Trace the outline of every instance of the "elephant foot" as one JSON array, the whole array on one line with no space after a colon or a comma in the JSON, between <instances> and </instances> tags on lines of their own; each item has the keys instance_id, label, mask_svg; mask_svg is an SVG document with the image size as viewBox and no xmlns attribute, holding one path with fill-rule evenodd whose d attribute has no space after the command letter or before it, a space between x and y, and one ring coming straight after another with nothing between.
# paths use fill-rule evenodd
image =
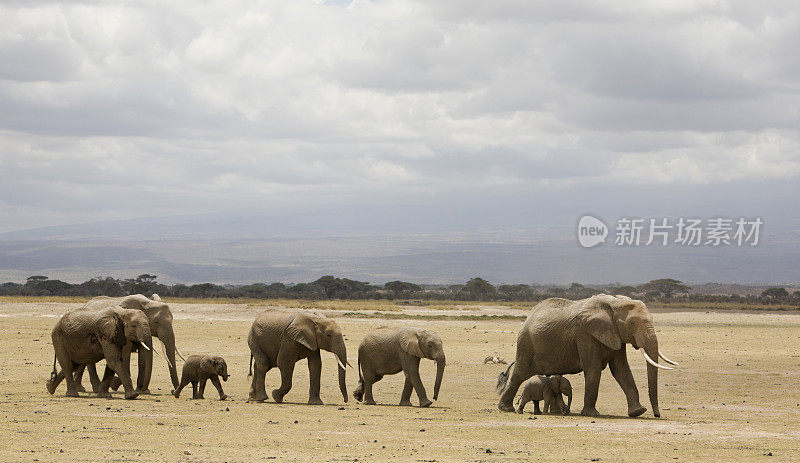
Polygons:
<instances>
[{"instance_id":1,"label":"elephant foot","mask_svg":"<svg viewBox=\"0 0 800 463\"><path fill-rule=\"evenodd\" d=\"M141 389L137 388L136 391L137 392L140 394L151 395L151 393L149 389Z\"/></svg>"},{"instance_id":2,"label":"elephant foot","mask_svg":"<svg viewBox=\"0 0 800 463\"><path fill-rule=\"evenodd\" d=\"M77 391L83 393L87 392L83 385L77 385L76 388Z\"/></svg>"},{"instance_id":3,"label":"elephant foot","mask_svg":"<svg viewBox=\"0 0 800 463\"><path fill-rule=\"evenodd\" d=\"M227 399L228 395L223 393L224 394L220 394L220 400L223 401Z\"/></svg>"},{"instance_id":4,"label":"elephant foot","mask_svg":"<svg viewBox=\"0 0 800 463\"><path fill-rule=\"evenodd\" d=\"M584 407L581 412L580 414L583 416L596 417L600 415L598 411L593 407Z\"/></svg>"},{"instance_id":5,"label":"elephant foot","mask_svg":"<svg viewBox=\"0 0 800 463\"><path fill-rule=\"evenodd\" d=\"M179 398L179 394L176 394L176 390L171 390L170 394L174 396L175 398Z\"/></svg>"},{"instance_id":6,"label":"elephant foot","mask_svg":"<svg viewBox=\"0 0 800 463\"><path fill-rule=\"evenodd\" d=\"M249 393L251 394L248 397L248 402L263 402L268 399L268 395L266 393L260 394Z\"/></svg>"},{"instance_id":7,"label":"elephant foot","mask_svg":"<svg viewBox=\"0 0 800 463\"><path fill-rule=\"evenodd\" d=\"M399 406L413 406L413 405L410 400L401 400L399 404Z\"/></svg>"},{"instance_id":8,"label":"elephant foot","mask_svg":"<svg viewBox=\"0 0 800 463\"><path fill-rule=\"evenodd\" d=\"M80 397L79 393L75 390L68 390L65 395L67 397Z\"/></svg>"},{"instance_id":9,"label":"elephant foot","mask_svg":"<svg viewBox=\"0 0 800 463\"><path fill-rule=\"evenodd\" d=\"M56 385L54 381L51 379L46 381L46 387L49 393L52 395L54 394L56 389Z\"/></svg>"},{"instance_id":10,"label":"elephant foot","mask_svg":"<svg viewBox=\"0 0 800 463\"><path fill-rule=\"evenodd\" d=\"M323 405L323 401L318 397L314 398L309 398L308 402L308 405Z\"/></svg>"},{"instance_id":11,"label":"elephant foot","mask_svg":"<svg viewBox=\"0 0 800 463\"><path fill-rule=\"evenodd\" d=\"M433 402L427 398L421 401L420 402L419 406L424 408L425 407L429 407Z\"/></svg>"},{"instance_id":12,"label":"elephant foot","mask_svg":"<svg viewBox=\"0 0 800 463\"><path fill-rule=\"evenodd\" d=\"M363 398L363 390L359 388L357 388L353 393L353 397L359 402L361 402Z\"/></svg>"},{"instance_id":13,"label":"elephant foot","mask_svg":"<svg viewBox=\"0 0 800 463\"><path fill-rule=\"evenodd\" d=\"M513 405L509 404L507 404L502 401L498 403L498 408L500 411L507 412L515 412Z\"/></svg>"},{"instance_id":14,"label":"elephant foot","mask_svg":"<svg viewBox=\"0 0 800 463\"><path fill-rule=\"evenodd\" d=\"M517 414L523 414L523 408L518 408L515 410Z\"/></svg>"},{"instance_id":15,"label":"elephant foot","mask_svg":"<svg viewBox=\"0 0 800 463\"><path fill-rule=\"evenodd\" d=\"M364 400L363 404L366 405L377 405L376 402L372 399L368 399L370 400ZM403 405L402 402L401 405ZM410 403L409 404L410 406Z\"/></svg>"},{"instance_id":16,"label":"elephant foot","mask_svg":"<svg viewBox=\"0 0 800 463\"><path fill-rule=\"evenodd\" d=\"M135 391L125 392L124 398L127 400L131 400L136 398L139 396L139 392Z\"/></svg>"},{"instance_id":17,"label":"elephant foot","mask_svg":"<svg viewBox=\"0 0 800 463\"><path fill-rule=\"evenodd\" d=\"M113 397L109 391L101 391L97 393L97 397L100 398L104 398L109 399Z\"/></svg>"},{"instance_id":18,"label":"elephant foot","mask_svg":"<svg viewBox=\"0 0 800 463\"><path fill-rule=\"evenodd\" d=\"M285 393L281 393L279 389L276 389L272 391L273 399L276 403L282 403Z\"/></svg>"},{"instance_id":19,"label":"elephant foot","mask_svg":"<svg viewBox=\"0 0 800 463\"><path fill-rule=\"evenodd\" d=\"M648 410L643 405L639 405L628 409L628 416L631 417L637 417L641 415Z\"/></svg>"}]
</instances>

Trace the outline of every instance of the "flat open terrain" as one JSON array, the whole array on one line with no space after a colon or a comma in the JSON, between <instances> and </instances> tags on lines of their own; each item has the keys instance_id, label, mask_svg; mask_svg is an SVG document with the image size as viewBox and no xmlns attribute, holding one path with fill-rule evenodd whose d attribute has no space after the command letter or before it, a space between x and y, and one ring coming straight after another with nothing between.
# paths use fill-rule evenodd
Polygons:
<instances>
[{"instance_id":1,"label":"flat open terrain","mask_svg":"<svg viewBox=\"0 0 800 463\"><path fill-rule=\"evenodd\" d=\"M504 365L482 364L485 357L493 354L513 361L516 336L525 307L408 307L393 312L416 319L358 318L361 313L371 317L392 303L366 303L353 310L330 310L346 334L350 362L356 366L357 345L367 330L378 326L412 324L437 331L445 342L448 364L439 400L429 409L398 407L402 376L387 377L375 386L376 407L343 402L336 383L334 355L323 352L322 396L326 406L306 406L308 378L304 360L296 367L294 387L283 403L245 403L249 386L246 335L252 320L263 307L240 304L172 304L178 345L184 354L213 353L226 357L232 377L222 385L231 398L221 403L209 382L205 400L175 399L169 393L171 387L164 357L156 357L151 389L154 394L125 402L118 393L113 400L99 399L88 393L78 399L64 398L65 384L51 397L44 388L54 360L49 332L59 316L80 303L0 302L0 421L0 461L96 460L103 461L492 461L543 459L550 461L660 461L733 460L798 461L800 436L800 313L760 313L653 310L662 351L682 366L660 374L661 419L654 419L650 411L638 419L627 418L624 395L607 370L603 376L597 410L608 415L597 419L577 416L583 401L583 376L569 375L575 390L571 416L539 416L502 413L496 409L495 381ZM629 355L644 405L648 406L644 360L631 349ZM423 360L423 382L432 390L434 364ZM279 383L277 369L267 375L267 392ZM468 319L465 315L506 315L505 319ZM348 391L355 389L357 371L348 371Z\"/></svg>"}]
</instances>

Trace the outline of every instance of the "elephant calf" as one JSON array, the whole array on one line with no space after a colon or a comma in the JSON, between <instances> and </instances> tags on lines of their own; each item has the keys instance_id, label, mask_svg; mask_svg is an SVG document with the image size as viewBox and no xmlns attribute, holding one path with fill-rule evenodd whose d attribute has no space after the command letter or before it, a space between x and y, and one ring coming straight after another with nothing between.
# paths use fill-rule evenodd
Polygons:
<instances>
[{"instance_id":1,"label":"elephant calf","mask_svg":"<svg viewBox=\"0 0 800 463\"><path fill-rule=\"evenodd\" d=\"M565 415L569 414L572 398L572 389L569 380L560 375L547 376L540 375L529 378L522 386L522 392L517 405L516 412L522 414L526 404L531 401L534 403L534 414L538 415L543 413L539 407L539 401L543 399L543 412L553 414L560 413ZM564 404L562 393L568 396L568 404Z\"/></svg>"},{"instance_id":2,"label":"elephant calf","mask_svg":"<svg viewBox=\"0 0 800 463\"><path fill-rule=\"evenodd\" d=\"M221 376L224 382L228 379L227 365L224 359L218 356L208 356L192 355L185 361L182 371L182 376L179 386L172 393L174 397L179 398L181 391L187 384L191 382L193 390L193 399L203 399L206 382L210 379L218 391L220 400L225 400L228 396L224 393L218 377Z\"/></svg>"},{"instance_id":3,"label":"elephant calf","mask_svg":"<svg viewBox=\"0 0 800 463\"><path fill-rule=\"evenodd\" d=\"M376 329L367 334L359 347L358 365L359 369L359 385L352 395L359 401L364 400L364 404L375 405L372 393L372 385L385 375L398 373L403 370L406 380L399 405L410 406L411 389L416 390L421 408L429 406L433 403L428 399L419 374L419 363L421 358L436 360L437 368L433 399L437 400L446 362L442 341L438 335L432 331L416 328L390 328L385 326Z\"/></svg>"}]
</instances>

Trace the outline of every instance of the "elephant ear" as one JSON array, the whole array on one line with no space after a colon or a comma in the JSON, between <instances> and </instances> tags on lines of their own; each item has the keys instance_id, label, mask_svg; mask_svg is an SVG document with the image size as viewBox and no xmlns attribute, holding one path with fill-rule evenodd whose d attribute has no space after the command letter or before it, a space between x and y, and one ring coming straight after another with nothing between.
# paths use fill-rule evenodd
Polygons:
<instances>
[{"instance_id":1,"label":"elephant ear","mask_svg":"<svg viewBox=\"0 0 800 463\"><path fill-rule=\"evenodd\" d=\"M126 309L138 310L143 311L145 307L144 305L147 300L146 296L138 295L131 295L123 298L119 305L123 308Z\"/></svg>"},{"instance_id":2,"label":"elephant ear","mask_svg":"<svg viewBox=\"0 0 800 463\"><path fill-rule=\"evenodd\" d=\"M202 371L209 373L216 373L211 357L207 356L204 356L201 360L199 366Z\"/></svg>"},{"instance_id":3,"label":"elephant ear","mask_svg":"<svg viewBox=\"0 0 800 463\"><path fill-rule=\"evenodd\" d=\"M285 331L288 336L295 341L303 345L307 348L314 351L318 350L318 346L316 334L316 324L312 316L300 312L287 327Z\"/></svg>"},{"instance_id":4,"label":"elephant ear","mask_svg":"<svg viewBox=\"0 0 800 463\"><path fill-rule=\"evenodd\" d=\"M585 330L604 345L613 350L619 350L622 346L621 339L617 329L611 317L608 302L603 299L597 299L594 304L590 304L581 316Z\"/></svg>"},{"instance_id":5,"label":"elephant ear","mask_svg":"<svg viewBox=\"0 0 800 463\"><path fill-rule=\"evenodd\" d=\"M118 346L124 346L127 342L124 330L124 323L121 317L117 314L113 312L109 312L100 316L95 324L99 337Z\"/></svg>"},{"instance_id":6,"label":"elephant ear","mask_svg":"<svg viewBox=\"0 0 800 463\"><path fill-rule=\"evenodd\" d=\"M163 302L159 295L155 293L152 295L152 299L155 301L159 302Z\"/></svg>"},{"instance_id":7,"label":"elephant ear","mask_svg":"<svg viewBox=\"0 0 800 463\"><path fill-rule=\"evenodd\" d=\"M405 352L409 354L420 358L424 358L425 356L421 349L419 345L419 340L418 336L416 332L412 330L403 330L400 334L400 344L402 348Z\"/></svg>"}]
</instances>

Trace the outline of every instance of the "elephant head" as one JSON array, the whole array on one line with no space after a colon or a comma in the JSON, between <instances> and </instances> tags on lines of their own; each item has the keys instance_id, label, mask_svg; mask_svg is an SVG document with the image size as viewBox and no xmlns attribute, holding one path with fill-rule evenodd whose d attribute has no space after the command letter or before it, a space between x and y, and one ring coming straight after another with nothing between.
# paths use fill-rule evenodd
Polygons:
<instances>
[{"instance_id":1,"label":"elephant head","mask_svg":"<svg viewBox=\"0 0 800 463\"><path fill-rule=\"evenodd\" d=\"M569 380L560 375L554 375L549 378L551 389L556 398L556 402L558 405L562 414L567 415L570 413L572 398L572 388ZM565 405L561 396L562 394L567 396L568 401Z\"/></svg>"},{"instance_id":2,"label":"elephant head","mask_svg":"<svg viewBox=\"0 0 800 463\"><path fill-rule=\"evenodd\" d=\"M648 377L648 391L653 412L656 417L660 416L658 405L658 368L673 369L659 364L654 360L660 357L668 363L675 364L660 354L652 316L645 304L641 301L622 296L613 296L603 294L587 299L587 306L582 318L585 329L601 343L613 350L620 350L624 344L630 344L636 349L642 349L643 356L648 363L647 371Z\"/></svg>"},{"instance_id":3,"label":"elephant head","mask_svg":"<svg viewBox=\"0 0 800 463\"><path fill-rule=\"evenodd\" d=\"M285 331L290 338L313 351L320 349L332 352L336 357L338 364L338 375L339 385L344 401L348 401L346 382L346 365L349 365L344 339L341 328L335 321L321 315L305 312L300 312L294 318Z\"/></svg>"},{"instance_id":4,"label":"elephant head","mask_svg":"<svg viewBox=\"0 0 800 463\"><path fill-rule=\"evenodd\" d=\"M200 368L207 373L212 374L218 375L222 377L223 381L227 381L229 376L227 370L227 365L224 359L220 357L216 356L205 356L200 363Z\"/></svg>"},{"instance_id":5,"label":"elephant head","mask_svg":"<svg viewBox=\"0 0 800 463\"><path fill-rule=\"evenodd\" d=\"M412 328L406 328L400 331L400 343L403 350L409 354L417 357L430 359L435 361L437 365L437 372L435 381L433 399L437 401L446 363L446 359L441 338L435 333L428 330Z\"/></svg>"},{"instance_id":6,"label":"elephant head","mask_svg":"<svg viewBox=\"0 0 800 463\"><path fill-rule=\"evenodd\" d=\"M174 388L178 387L179 383L176 365L176 352L180 355L176 348L174 331L173 330L173 316L167 304L163 302L157 294L153 294L153 299L150 299L143 295L138 294L124 297L119 305L123 308L142 311L146 315L151 329L152 335L158 338L163 344L172 383ZM152 357L151 355L145 360L151 363L148 367L148 371L152 371Z\"/></svg>"},{"instance_id":7,"label":"elephant head","mask_svg":"<svg viewBox=\"0 0 800 463\"><path fill-rule=\"evenodd\" d=\"M101 336L119 346L123 346L129 341L138 342L148 350L152 349L152 339L147 317L141 312L133 310L123 309L110 309L100 314L97 320L97 327L98 331Z\"/></svg>"}]
</instances>

